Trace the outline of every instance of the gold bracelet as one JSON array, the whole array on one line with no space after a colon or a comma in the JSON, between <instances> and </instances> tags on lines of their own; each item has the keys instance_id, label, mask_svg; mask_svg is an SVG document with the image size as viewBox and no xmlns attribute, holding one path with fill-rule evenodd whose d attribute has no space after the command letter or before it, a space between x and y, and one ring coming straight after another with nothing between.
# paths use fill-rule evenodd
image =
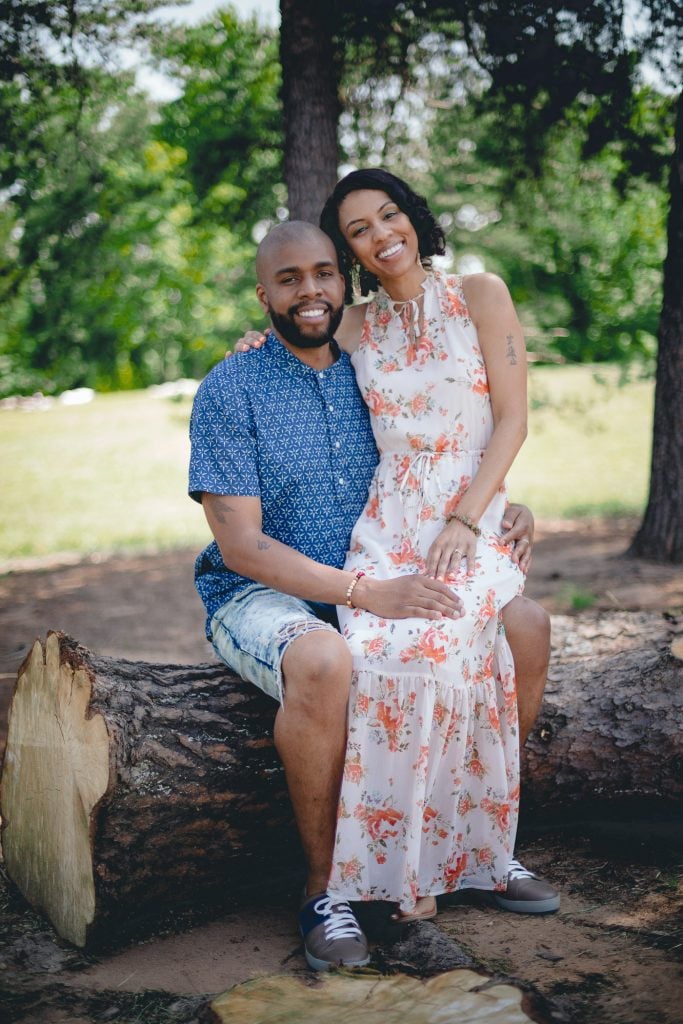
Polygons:
<instances>
[{"instance_id":1,"label":"gold bracelet","mask_svg":"<svg viewBox=\"0 0 683 1024\"><path fill-rule=\"evenodd\" d=\"M448 521L455 519L459 521L474 533L478 538L481 534L481 529L470 517L463 513L454 510L448 517Z\"/></svg>"},{"instance_id":2,"label":"gold bracelet","mask_svg":"<svg viewBox=\"0 0 683 1024\"><path fill-rule=\"evenodd\" d=\"M354 577L349 585L346 592L346 606L353 609L355 607L352 603L351 598L353 591L360 579L366 575L365 571L359 570L354 575Z\"/></svg>"}]
</instances>

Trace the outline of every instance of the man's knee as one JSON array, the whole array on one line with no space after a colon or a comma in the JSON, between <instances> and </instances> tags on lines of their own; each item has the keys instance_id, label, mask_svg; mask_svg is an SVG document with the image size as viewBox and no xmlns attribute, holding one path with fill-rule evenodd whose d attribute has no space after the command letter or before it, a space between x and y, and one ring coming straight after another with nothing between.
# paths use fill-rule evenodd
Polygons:
<instances>
[{"instance_id":1,"label":"man's knee","mask_svg":"<svg viewBox=\"0 0 683 1024\"><path fill-rule=\"evenodd\" d=\"M305 711L323 716L336 707L346 706L351 682L352 661L350 652L344 639L337 633L331 630L313 630L291 641L284 654L282 664L284 682L285 702L298 706Z\"/></svg>"}]
</instances>

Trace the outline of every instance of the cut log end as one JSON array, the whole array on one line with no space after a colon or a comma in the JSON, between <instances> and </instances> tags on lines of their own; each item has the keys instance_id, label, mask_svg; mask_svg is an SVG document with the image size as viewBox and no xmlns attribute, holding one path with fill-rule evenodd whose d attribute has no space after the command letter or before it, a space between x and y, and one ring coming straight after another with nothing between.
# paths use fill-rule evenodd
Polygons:
<instances>
[{"instance_id":1,"label":"cut log end","mask_svg":"<svg viewBox=\"0 0 683 1024\"><path fill-rule=\"evenodd\" d=\"M61 650L59 634L50 633L44 649L37 640L22 667L10 713L8 745L3 774L3 851L8 873L22 891L31 894L31 902L49 916L59 934L78 945L83 945L95 912L95 891L91 839L95 809L107 790L109 779L109 743L106 725L101 715L87 716L93 687L89 673Z\"/></svg>"}]
</instances>

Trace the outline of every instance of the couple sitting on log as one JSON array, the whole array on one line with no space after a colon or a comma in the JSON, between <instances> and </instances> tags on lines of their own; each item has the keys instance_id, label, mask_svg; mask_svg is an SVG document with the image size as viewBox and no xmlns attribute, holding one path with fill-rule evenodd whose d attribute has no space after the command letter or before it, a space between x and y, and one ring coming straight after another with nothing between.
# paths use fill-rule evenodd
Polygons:
<instances>
[{"instance_id":1,"label":"couple sitting on log","mask_svg":"<svg viewBox=\"0 0 683 1024\"><path fill-rule=\"evenodd\" d=\"M196 561L196 585L207 609L207 636L228 666L280 702L274 738L285 772L308 871L300 914L307 961L315 969L368 963L368 946L349 902L375 900L394 904L394 922L434 917L438 894L476 895L512 912L547 913L560 907L557 892L513 859L519 800L519 752L540 706L549 655L549 617L521 594L531 555L533 519L524 506L507 506L504 478L526 435L526 364L523 335L506 286L492 274L446 275L432 268L431 256L444 253L444 234L422 198L388 171L355 171L337 184L321 215L321 229L302 222L281 223L262 240L257 255L258 299L271 320L268 332L211 371L196 394L191 423L190 494L201 501L215 540ZM345 307L356 291L371 300Z\"/></svg>"}]
</instances>

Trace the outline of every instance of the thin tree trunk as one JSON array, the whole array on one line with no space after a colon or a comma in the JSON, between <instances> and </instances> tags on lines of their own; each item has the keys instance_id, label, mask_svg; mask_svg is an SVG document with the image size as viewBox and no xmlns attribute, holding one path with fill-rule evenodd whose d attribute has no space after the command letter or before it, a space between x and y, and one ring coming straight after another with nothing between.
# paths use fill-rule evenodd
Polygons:
<instances>
[{"instance_id":1,"label":"thin tree trunk","mask_svg":"<svg viewBox=\"0 0 683 1024\"><path fill-rule=\"evenodd\" d=\"M337 127L340 110L338 94L338 67L332 41L333 26L330 6L317 0L281 0L280 54L282 70L282 90L285 136L284 171L289 195L289 219L301 219L317 224L320 212L337 179L338 157Z\"/></svg>"},{"instance_id":2,"label":"thin tree trunk","mask_svg":"<svg viewBox=\"0 0 683 1024\"><path fill-rule=\"evenodd\" d=\"M659 562L683 563L683 92L679 97L670 185L671 201L668 225L668 251L664 267L663 303L659 332L650 488L648 504L642 524L629 549L629 554Z\"/></svg>"}]
</instances>

